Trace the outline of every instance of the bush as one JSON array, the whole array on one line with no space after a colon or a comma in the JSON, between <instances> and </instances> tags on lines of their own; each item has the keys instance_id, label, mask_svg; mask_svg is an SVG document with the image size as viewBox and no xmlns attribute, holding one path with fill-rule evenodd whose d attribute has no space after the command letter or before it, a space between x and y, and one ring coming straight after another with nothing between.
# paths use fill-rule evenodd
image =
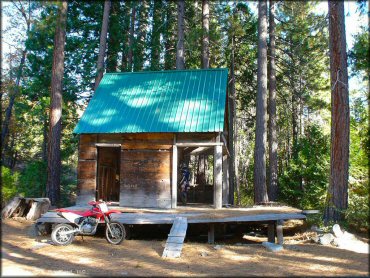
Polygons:
<instances>
[{"instance_id":1,"label":"bush","mask_svg":"<svg viewBox=\"0 0 370 278\"><path fill-rule=\"evenodd\" d=\"M284 171L279 176L279 200L293 206L304 209L322 209L325 204L325 199L329 178L330 156L329 137L323 134L319 126L315 125L311 125L306 127L305 137L299 138L297 144L297 156L292 158Z\"/></svg>"},{"instance_id":2,"label":"bush","mask_svg":"<svg viewBox=\"0 0 370 278\"><path fill-rule=\"evenodd\" d=\"M2 198L1 203L2 201L2 207L11 199L17 194L17 184L19 175L18 172L16 172L12 173L10 169L6 167L2 166L1 167L2 187Z\"/></svg>"},{"instance_id":3,"label":"bush","mask_svg":"<svg viewBox=\"0 0 370 278\"><path fill-rule=\"evenodd\" d=\"M47 169L47 162L40 160L37 161L33 161L27 164L25 168L21 173L19 179L19 185L18 192L26 197L32 197L36 198L39 197L46 197Z\"/></svg>"}]
</instances>

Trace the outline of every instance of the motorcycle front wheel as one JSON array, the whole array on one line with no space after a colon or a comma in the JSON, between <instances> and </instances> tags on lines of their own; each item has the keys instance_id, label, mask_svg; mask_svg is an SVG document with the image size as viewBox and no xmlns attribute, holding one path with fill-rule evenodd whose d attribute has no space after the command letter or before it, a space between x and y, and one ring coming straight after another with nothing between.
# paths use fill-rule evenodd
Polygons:
<instances>
[{"instance_id":1,"label":"motorcycle front wheel","mask_svg":"<svg viewBox=\"0 0 370 278\"><path fill-rule=\"evenodd\" d=\"M65 234L65 233L73 230L73 228L72 226L68 224L63 223L61 224L56 225L51 234L51 238L54 244L59 245L66 245L71 244L74 238L74 234L72 233Z\"/></svg>"},{"instance_id":2,"label":"motorcycle front wheel","mask_svg":"<svg viewBox=\"0 0 370 278\"><path fill-rule=\"evenodd\" d=\"M125 238L126 237L126 233L125 229L123 225L117 222L110 222L109 225L112 232L112 234L110 231L107 223L105 233L107 241L112 244L117 245L121 243Z\"/></svg>"}]
</instances>

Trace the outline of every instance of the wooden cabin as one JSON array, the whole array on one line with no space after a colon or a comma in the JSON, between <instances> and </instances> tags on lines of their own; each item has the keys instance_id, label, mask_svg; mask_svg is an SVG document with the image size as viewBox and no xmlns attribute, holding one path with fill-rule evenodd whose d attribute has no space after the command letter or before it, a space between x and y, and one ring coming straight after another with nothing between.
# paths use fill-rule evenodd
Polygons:
<instances>
[{"instance_id":1,"label":"wooden cabin","mask_svg":"<svg viewBox=\"0 0 370 278\"><path fill-rule=\"evenodd\" d=\"M73 132L79 135L78 164L78 190L77 205L84 205L91 200L101 199L106 201L119 202L119 206L142 208L176 208L178 203L178 184L181 177L180 164L189 163L189 155L213 155L213 184L210 185L212 202L215 208L221 208L223 204L227 204L229 198L227 133L228 129L227 118L227 69L208 69L204 70L184 70L124 73L106 73Z\"/></svg>"}]
</instances>

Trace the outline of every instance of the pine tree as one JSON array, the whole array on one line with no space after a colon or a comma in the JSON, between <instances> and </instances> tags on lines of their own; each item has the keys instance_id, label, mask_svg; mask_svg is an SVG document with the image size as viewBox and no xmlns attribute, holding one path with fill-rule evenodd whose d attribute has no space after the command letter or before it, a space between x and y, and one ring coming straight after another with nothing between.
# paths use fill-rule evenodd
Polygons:
<instances>
[{"instance_id":1,"label":"pine tree","mask_svg":"<svg viewBox=\"0 0 370 278\"><path fill-rule=\"evenodd\" d=\"M256 127L255 146L254 159L255 163L254 168L254 193L255 191L254 200L256 204L266 202L268 201L266 185L266 162L265 158L266 154L266 129L267 107L267 33L267 5L266 1L259 1L258 6L258 66L257 79L258 85L256 107Z\"/></svg>"},{"instance_id":2,"label":"pine tree","mask_svg":"<svg viewBox=\"0 0 370 278\"><path fill-rule=\"evenodd\" d=\"M344 5L343 1L336 1L338 2L329 1L329 38L330 60L331 98L332 101L331 106L331 146L330 169L330 175L327 205L325 212L325 221L327 222L331 220L336 221L342 220L344 216L344 212L348 207L348 181L349 159L349 103L348 80L347 61L345 28Z\"/></svg>"},{"instance_id":3,"label":"pine tree","mask_svg":"<svg viewBox=\"0 0 370 278\"><path fill-rule=\"evenodd\" d=\"M48 153L48 168L47 189L47 193L52 205L57 205L60 198L60 182L61 166L60 147L62 122L61 124L62 116L62 92L64 68L64 51L66 35L67 7L67 1L63 1L60 5L58 12L57 22L54 41L53 68L52 72L51 91L49 130Z\"/></svg>"},{"instance_id":4,"label":"pine tree","mask_svg":"<svg viewBox=\"0 0 370 278\"><path fill-rule=\"evenodd\" d=\"M161 44L160 39L163 28L161 27L163 26L161 18L162 14L162 2L160 1L154 1L153 6L153 21L151 34L150 45L150 69L154 71L160 69L160 60Z\"/></svg>"},{"instance_id":5,"label":"pine tree","mask_svg":"<svg viewBox=\"0 0 370 278\"><path fill-rule=\"evenodd\" d=\"M120 24L119 16L121 12L120 1L113 1L111 5L108 28L109 35L108 38L107 57L106 64L106 68L107 72L116 72L118 69L118 53L120 50L121 34L122 32Z\"/></svg>"},{"instance_id":6,"label":"pine tree","mask_svg":"<svg viewBox=\"0 0 370 278\"><path fill-rule=\"evenodd\" d=\"M144 63L146 59L147 31L149 22L149 15L148 17L149 9L148 0L142 0L138 9L137 18L136 39L134 44L133 57L133 71L141 71L144 67Z\"/></svg>"},{"instance_id":7,"label":"pine tree","mask_svg":"<svg viewBox=\"0 0 370 278\"><path fill-rule=\"evenodd\" d=\"M277 201L278 189L278 172L277 149L277 142L276 119L276 71L275 58L276 54L275 49L275 4L273 0L270 0L269 17L269 50L270 55L269 64L270 68L269 73L269 103L268 107L269 117L269 179L268 187L269 199L271 201Z\"/></svg>"},{"instance_id":8,"label":"pine tree","mask_svg":"<svg viewBox=\"0 0 370 278\"><path fill-rule=\"evenodd\" d=\"M177 34L176 58L176 69L181 70L181 69L185 69L185 61L184 50L185 52L184 45L184 33L185 25L184 21L185 5L184 0L178 0L177 5Z\"/></svg>"},{"instance_id":9,"label":"pine tree","mask_svg":"<svg viewBox=\"0 0 370 278\"><path fill-rule=\"evenodd\" d=\"M104 9L103 18L100 37L99 53L98 57L97 66L97 73L95 81L94 92L97 88L103 76L104 68L104 60L106 49L106 44L108 28L109 16L111 5L111 1L109 0L105 0L104 5Z\"/></svg>"}]
</instances>

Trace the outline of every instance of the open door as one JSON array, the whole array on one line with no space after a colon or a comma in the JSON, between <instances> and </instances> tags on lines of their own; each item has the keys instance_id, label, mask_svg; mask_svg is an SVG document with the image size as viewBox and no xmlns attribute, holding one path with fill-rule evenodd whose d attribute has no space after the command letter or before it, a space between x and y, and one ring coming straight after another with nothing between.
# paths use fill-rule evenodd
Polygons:
<instances>
[{"instance_id":1,"label":"open door","mask_svg":"<svg viewBox=\"0 0 370 278\"><path fill-rule=\"evenodd\" d=\"M98 170L97 175L97 200L112 201L117 202L119 201L120 187L120 147L98 147L98 162L97 166Z\"/></svg>"}]
</instances>

